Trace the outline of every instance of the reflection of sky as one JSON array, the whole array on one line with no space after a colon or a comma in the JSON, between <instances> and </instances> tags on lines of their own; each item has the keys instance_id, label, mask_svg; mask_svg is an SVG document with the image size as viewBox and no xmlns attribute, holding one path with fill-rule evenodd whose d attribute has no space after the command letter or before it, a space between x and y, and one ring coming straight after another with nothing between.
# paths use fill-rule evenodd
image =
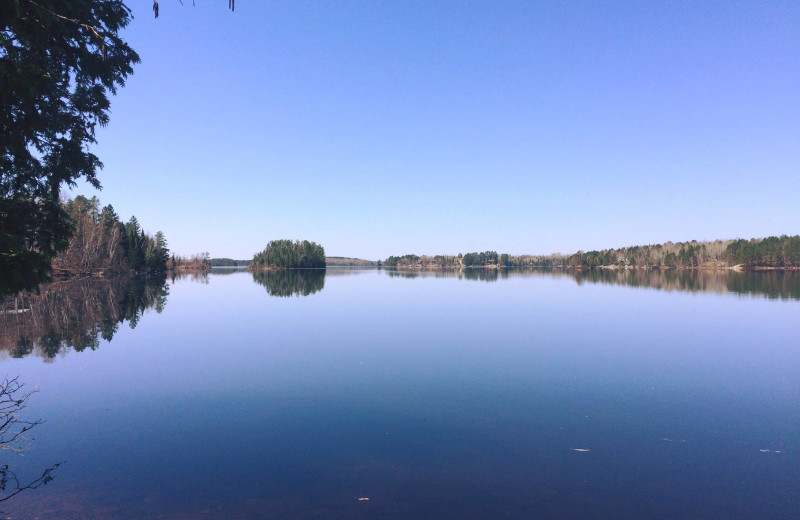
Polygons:
<instances>
[{"instance_id":1,"label":"reflection of sky","mask_svg":"<svg viewBox=\"0 0 800 520\"><path fill-rule=\"evenodd\" d=\"M512 516L539 510L544 516L578 517L582 506L634 518L649 501L673 518L709 503L702 491L719 497L708 517L719 517L731 507L782 514L797 510L800 476L795 454L800 433L800 352L796 327L797 303L712 294L650 291L595 284L576 285L571 278L521 277L490 284L449 278L395 279L373 270L362 276L327 277L324 290L309 297L272 298L245 273L211 278L208 285L177 281L161 316L149 310L134 331L123 326L112 342L94 352L72 353L47 365L37 358L2 361L6 372L41 388L27 411L48 421L37 430L38 444L25 463L70 460L50 489L34 496L45 501L82 488L88 500L108 500L110 507L147 515L146 497L154 509L193 507L207 499L230 505L245 497L261 497L256 508L283 507L293 516L309 507L332 507L343 497L378 494L398 512L425 517L404 498L413 498L419 507L447 507L468 517L502 502ZM761 447L786 451L784 458L759 459ZM570 448L591 448L584 459ZM685 497L674 504L666 500L673 494ZM641 500L622 497L633 489ZM746 478L748 490L736 488Z\"/></svg>"}]
</instances>

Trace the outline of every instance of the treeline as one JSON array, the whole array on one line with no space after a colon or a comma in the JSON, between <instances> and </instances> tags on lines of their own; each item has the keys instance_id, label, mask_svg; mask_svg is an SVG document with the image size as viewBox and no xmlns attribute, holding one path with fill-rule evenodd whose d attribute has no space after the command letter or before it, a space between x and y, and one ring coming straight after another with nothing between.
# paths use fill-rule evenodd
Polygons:
<instances>
[{"instance_id":1,"label":"treeline","mask_svg":"<svg viewBox=\"0 0 800 520\"><path fill-rule=\"evenodd\" d=\"M543 256L498 254L492 251L454 255L419 256L412 254L401 256L390 256L382 265L387 268L410 269L478 267L563 267L581 269L606 268L668 268L727 267L740 265L747 269L770 268L800 268L800 236L784 236L759 239L735 240L695 241L636 246L602 250L580 251L571 255L556 254Z\"/></svg>"},{"instance_id":2,"label":"treeline","mask_svg":"<svg viewBox=\"0 0 800 520\"><path fill-rule=\"evenodd\" d=\"M419 256L412 254L400 256L391 256L382 263L383 267L404 269L413 268L450 268L473 267L545 267L562 266L566 257L562 255L541 256L525 255L515 256L504 253L500 254L494 251L486 251L454 255Z\"/></svg>"},{"instance_id":3,"label":"treeline","mask_svg":"<svg viewBox=\"0 0 800 520\"><path fill-rule=\"evenodd\" d=\"M382 264L380 261L372 261L363 259L346 257L330 257L326 257L326 266L329 267L333 266L338 267L376 267Z\"/></svg>"},{"instance_id":4,"label":"treeline","mask_svg":"<svg viewBox=\"0 0 800 520\"><path fill-rule=\"evenodd\" d=\"M731 241L718 240L713 242L700 242L696 241L637 246L614 249L596 250L586 252L580 251L568 257L565 262L568 267L584 268L605 267L631 267L680 268L705 266L712 267L724 267L729 265L726 250Z\"/></svg>"},{"instance_id":5,"label":"treeline","mask_svg":"<svg viewBox=\"0 0 800 520\"><path fill-rule=\"evenodd\" d=\"M566 266L581 268L606 267L680 268L741 266L745 268L800 268L800 236L784 236L778 237L773 236L762 239L719 240L711 242L684 242L649 245L599 251L579 252L567 258Z\"/></svg>"},{"instance_id":6,"label":"treeline","mask_svg":"<svg viewBox=\"0 0 800 520\"><path fill-rule=\"evenodd\" d=\"M255 269L262 268L326 268L326 261L324 248L316 243L307 241L275 240L269 242L266 248L261 252L254 255L250 267Z\"/></svg>"},{"instance_id":7,"label":"treeline","mask_svg":"<svg viewBox=\"0 0 800 520\"><path fill-rule=\"evenodd\" d=\"M57 274L133 273L146 274L165 273L169 258L169 250L163 233L159 231L153 237L143 230L134 215L124 224L110 204L100 209L100 202L95 196L90 199L79 195L73 199L62 202L62 207L72 220L72 234L68 248L56 255L52 262L53 271Z\"/></svg>"},{"instance_id":8,"label":"treeline","mask_svg":"<svg viewBox=\"0 0 800 520\"><path fill-rule=\"evenodd\" d=\"M245 267L250 265L251 260L238 260L227 258L211 258L209 261L209 265L212 267Z\"/></svg>"},{"instance_id":9,"label":"treeline","mask_svg":"<svg viewBox=\"0 0 800 520\"><path fill-rule=\"evenodd\" d=\"M424 266L433 265L439 265L431 261L427 261L429 257L425 257L426 261L422 263L422 257L412 254L409 254L401 256L389 256L383 263L383 267L388 268L405 268L426 265ZM446 266L444 265L440 265L441 268ZM436 258L443 258L438 256Z\"/></svg>"},{"instance_id":10,"label":"treeline","mask_svg":"<svg viewBox=\"0 0 800 520\"><path fill-rule=\"evenodd\" d=\"M726 252L729 262L750 267L790 267L795 268L800 267L800 236L789 236L783 235L779 237L770 237L757 241L737 240L728 245Z\"/></svg>"},{"instance_id":11,"label":"treeline","mask_svg":"<svg viewBox=\"0 0 800 520\"><path fill-rule=\"evenodd\" d=\"M485 251L487 252L475 253L468 253L463 255L461 262L464 267L480 266L497 265L499 261L499 258L497 253L493 251ZM505 260L508 261L508 255L504 253Z\"/></svg>"},{"instance_id":12,"label":"treeline","mask_svg":"<svg viewBox=\"0 0 800 520\"><path fill-rule=\"evenodd\" d=\"M206 272L210 270L211 266L208 251L187 256L174 255L170 257L168 264L168 270L175 272L182 272L186 271L195 272Z\"/></svg>"}]
</instances>

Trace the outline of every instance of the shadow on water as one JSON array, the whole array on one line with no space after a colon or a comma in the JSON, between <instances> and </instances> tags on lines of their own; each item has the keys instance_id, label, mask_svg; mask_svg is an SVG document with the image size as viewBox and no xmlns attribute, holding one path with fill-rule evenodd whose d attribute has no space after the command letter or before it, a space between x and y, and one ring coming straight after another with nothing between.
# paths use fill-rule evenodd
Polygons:
<instances>
[{"instance_id":1,"label":"shadow on water","mask_svg":"<svg viewBox=\"0 0 800 520\"><path fill-rule=\"evenodd\" d=\"M127 322L130 328L135 328L145 311L151 308L160 313L166 305L168 290L165 278L149 279L120 277L111 279L91 278L79 278L43 285L38 292L24 292L4 300L0 308L0 352L4 352L12 357L19 358L34 354L47 362L72 350L79 352L98 349L101 339L111 341L123 323Z\"/></svg>"},{"instance_id":2,"label":"shadow on water","mask_svg":"<svg viewBox=\"0 0 800 520\"><path fill-rule=\"evenodd\" d=\"M326 273L325 269L287 269L281 270L256 271L252 273L254 281L260 285L264 286L270 296L279 297L306 296L317 293L323 289L325 280Z\"/></svg>"},{"instance_id":3,"label":"shadow on water","mask_svg":"<svg viewBox=\"0 0 800 520\"><path fill-rule=\"evenodd\" d=\"M470 268L459 270L455 269L435 270L384 270L387 276L402 278L449 278L492 282L513 278L573 278L579 285L588 284L624 285L632 287L672 291L730 293L741 295L763 296L772 299L800 299L800 271L768 271L740 272L729 270L613 270L601 269L581 271L542 268L538 269L512 268L505 269L483 268Z\"/></svg>"}]
</instances>

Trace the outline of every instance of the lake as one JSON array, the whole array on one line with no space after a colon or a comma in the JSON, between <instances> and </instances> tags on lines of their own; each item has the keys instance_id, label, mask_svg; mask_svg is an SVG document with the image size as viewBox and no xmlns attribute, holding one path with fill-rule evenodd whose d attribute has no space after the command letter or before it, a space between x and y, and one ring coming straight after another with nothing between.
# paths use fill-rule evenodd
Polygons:
<instances>
[{"instance_id":1,"label":"lake","mask_svg":"<svg viewBox=\"0 0 800 520\"><path fill-rule=\"evenodd\" d=\"M152 284L136 280L79 280L54 284L0 314L1 372L36 390L23 414L28 419L43 418L24 457L3 451L2 458L23 480L36 478L47 466L64 461L46 487L25 491L0 505L11 518L70 519L413 519L701 519L800 518L800 273L467 271L466 273L345 270L252 273L225 270Z\"/></svg>"}]
</instances>

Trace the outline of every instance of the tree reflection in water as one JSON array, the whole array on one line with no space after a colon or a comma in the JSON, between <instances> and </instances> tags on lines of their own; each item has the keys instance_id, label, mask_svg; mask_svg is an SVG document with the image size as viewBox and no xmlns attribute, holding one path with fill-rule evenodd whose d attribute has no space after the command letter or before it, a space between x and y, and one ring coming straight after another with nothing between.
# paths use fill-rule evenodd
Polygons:
<instances>
[{"instance_id":1,"label":"tree reflection in water","mask_svg":"<svg viewBox=\"0 0 800 520\"><path fill-rule=\"evenodd\" d=\"M178 280L189 280L189 281L205 285L209 284L209 271L198 270L196 271L170 271L170 281L173 283Z\"/></svg>"},{"instance_id":2,"label":"tree reflection in water","mask_svg":"<svg viewBox=\"0 0 800 520\"><path fill-rule=\"evenodd\" d=\"M742 295L759 295L773 299L800 299L800 271L748 271L740 272L732 270L674 269L657 270L645 269L609 269L571 270L544 268L467 268L462 269L408 270L383 270L389 277L414 278L456 278L460 280L494 281L512 278L551 277L562 278L566 277L574 279L579 285L588 284L624 285L635 287L671 291L732 293Z\"/></svg>"},{"instance_id":3,"label":"tree reflection in water","mask_svg":"<svg viewBox=\"0 0 800 520\"><path fill-rule=\"evenodd\" d=\"M531 271L517 269L512 271L508 269L485 268L481 267L479 268L449 269L450 268L427 270L401 270L387 269L383 271L390 277L413 278L425 277L442 278L455 278L461 280L465 280L494 282L501 278L508 278L511 271L516 274L527 273Z\"/></svg>"},{"instance_id":4,"label":"tree reflection in water","mask_svg":"<svg viewBox=\"0 0 800 520\"><path fill-rule=\"evenodd\" d=\"M324 288L324 284L326 272L325 269L284 269L278 270L255 271L251 273L255 282L265 287L269 295L277 297L306 296L319 292Z\"/></svg>"},{"instance_id":5,"label":"tree reflection in water","mask_svg":"<svg viewBox=\"0 0 800 520\"><path fill-rule=\"evenodd\" d=\"M800 299L800 271L752 271L740 272L729 270L670 269L666 270L618 270L596 269L583 271L568 271L578 283L597 283L615 285L624 285L670 291L733 293L743 295L762 295L768 298L787 299Z\"/></svg>"},{"instance_id":6,"label":"tree reflection in water","mask_svg":"<svg viewBox=\"0 0 800 520\"><path fill-rule=\"evenodd\" d=\"M59 354L64 354L71 350L98 349L101 339L110 341L123 323L127 322L131 328L135 328L146 309L154 308L159 314L166 305L168 290L165 278L147 279L132 277L120 277L111 279L93 278L77 278L41 286L38 292L25 292L5 299L0 306L0 351L4 351L14 358L34 354L46 361L51 361Z\"/></svg>"}]
</instances>

